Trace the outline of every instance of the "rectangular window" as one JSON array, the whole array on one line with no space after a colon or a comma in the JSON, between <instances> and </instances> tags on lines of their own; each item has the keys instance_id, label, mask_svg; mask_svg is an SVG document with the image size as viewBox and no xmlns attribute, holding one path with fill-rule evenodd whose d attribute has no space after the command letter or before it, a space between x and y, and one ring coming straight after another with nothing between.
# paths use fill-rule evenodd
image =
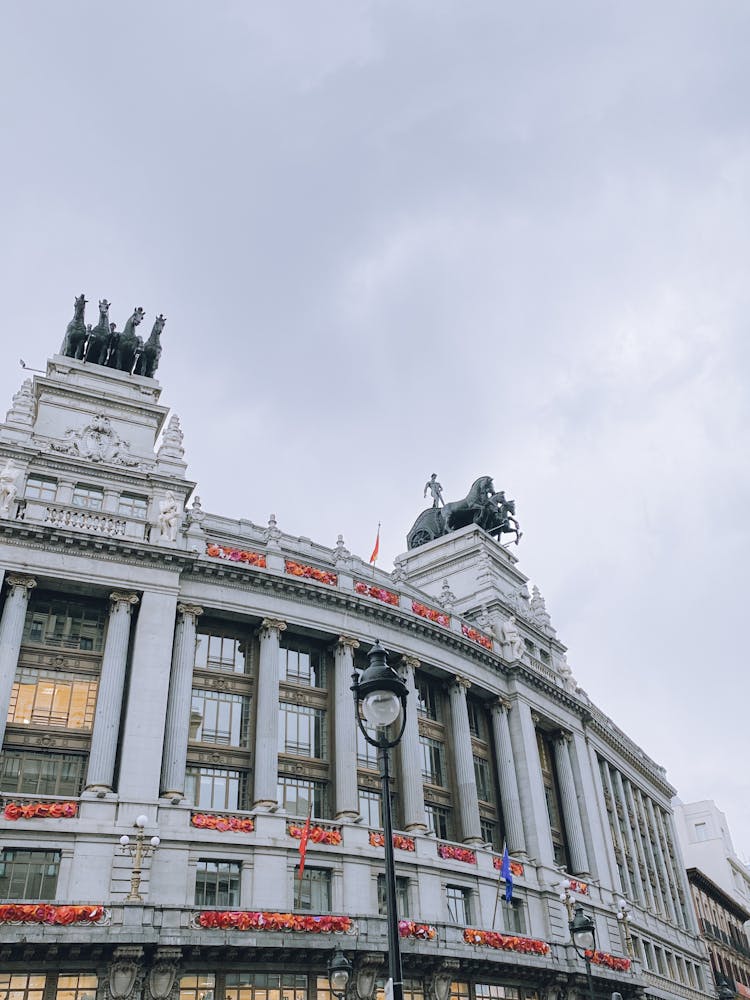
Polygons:
<instances>
[{"instance_id":1,"label":"rectangular window","mask_svg":"<svg viewBox=\"0 0 750 1000\"><path fill-rule=\"evenodd\" d=\"M214 1000L215 996L216 982L216 976L211 974L181 976L179 983L179 1000Z\"/></svg>"},{"instance_id":2,"label":"rectangular window","mask_svg":"<svg viewBox=\"0 0 750 1000\"><path fill-rule=\"evenodd\" d=\"M662 949L658 946L654 946L654 951L656 962L657 971L662 975L666 975L666 968Z\"/></svg>"},{"instance_id":3,"label":"rectangular window","mask_svg":"<svg viewBox=\"0 0 750 1000\"><path fill-rule=\"evenodd\" d=\"M442 787L447 785L447 776L445 764L445 749L443 743L434 739L424 736L420 736L420 742L422 757L422 774L423 780L431 784Z\"/></svg>"},{"instance_id":4,"label":"rectangular window","mask_svg":"<svg viewBox=\"0 0 750 1000\"><path fill-rule=\"evenodd\" d=\"M148 502L148 498L144 496L129 494L122 494L118 499L118 514L127 517L133 517L141 519L145 519L147 514Z\"/></svg>"},{"instance_id":5,"label":"rectangular window","mask_svg":"<svg viewBox=\"0 0 750 1000\"><path fill-rule=\"evenodd\" d=\"M196 638L196 647L194 665L195 669L205 669L241 673L247 673L247 666L245 652L245 641L228 636L203 633L199 633Z\"/></svg>"},{"instance_id":6,"label":"rectangular window","mask_svg":"<svg viewBox=\"0 0 750 1000\"><path fill-rule=\"evenodd\" d=\"M471 923L470 890L460 886L446 885L446 897L449 921L464 927Z\"/></svg>"},{"instance_id":7,"label":"rectangular window","mask_svg":"<svg viewBox=\"0 0 750 1000\"><path fill-rule=\"evenodd\" d=\"M371 770L379 770L379 766L377 756L378 752L376 747L369 743L358 726L357 729L357 762L359 767L365 768ZM365 725L366 730L375 738L376 734L375 728Z\"/></svg>"},{"instance_id":8,"label":"rectangular window","mask_svg":"<svg viewBox=\"0 0 750 1000\"><path fill-rule=\"evenodd\" d=\"M81 791L86 761L85 756L70 754L50 754L16 750L6 748L0 756L0 792L67 797L77 797Z\"/></svg>"},{"instance_id":9,"label":"rectangular window","mask_svg":"<svg viewBox=\"0 0 750 1000\"><path fill-rule=\"evenodd\" d=\"M492 793L492 778L490 764L487 759L473 755L474 771L478 797L481 800L488 802L494 801L494 797Z\"/></svg>"},{"instance_id":10,"label":"rectangular window","mask_svg":"<svg viewBox=\"0 0 750 1000\"><path fill-rule=\"evenodd\" d=\"M251 698L246 696L215 690L193 689L192 696L190 738L203 743L246 748L249 744Z\"/></svg>"},{"instance_id":11,"label":"rectangular window","mask_svg":"<svg viewBox=\"0 0 750 1000\"><path fill-rule=\"evenodd\" d=\"M247 785L247 773L243 771L208 767L188 767L186 773L186 797L201 809L234 811L245 808Z\"/></svg>"},{"instance_id":12,"label":"rectangular window","mask_svg":"<svg viewBox=\"0 0 750 1000\"><path fill-rule=\"evenodd\" d=\"M294 885L295 899L299 909L319 914L329 913L331 909L331 872L327 869L317 869L305 865L300 887L299 880L299 869L295 868L295 881Z\"/></svg>"},{"instance_id":13,"label":"rectangular window","mask_svg":"<svg viewBox=\"0 0 750 1000\"><path fill-rule=\"evenodd\" d=\"M452 833L451 810L446 807L432 803L425 802L425 810L428 828L429 832L441 839L450 839Z\"/></svg>"},{"instance_id":14,"label":"rectangular window","mask_svg":"<svg viewBox=\"0 0 750 1000\"><path fill-rule=\"evenodd\" d=\"M15 900L51 900L55 897L60 857L60 851L29 850L17 848L5 848L0 856L0 898Z\"/></svg>"},{"instance_id":15,"label":"rectangular window","mask_svg":"<svg viewBox=\"0 0 750 1000\"><path fill-rule=\"evenodd\" d=\"M421 717L439 722L443 722L442 703L442 693L439 688L437 682L431 680L423 674L418 674L416 678L417 712Z\"/></svg>"},{"instance_id":16,"label":"rectangular window","mask_svg":"<svg viewBox=\"0 0 750 1000\"><path fill-rule=\"evenodd\" d=\"M55 1000L95 1000L98 986L98 977L94 974L76 974L60 973L58 977Z\"/></svg>"},{"instance_id":17,"label":"rectangular window","mask_svg":"<svg viewBox=\"0 0 750 1000\"><path fill-rule=\"evenodd\" d=\"M195 905L200 906L226 908L237 908L240 904L240 876L241 866L239 862L202 859L198 861L195 896Z\"/></svg>"},{"instance_id":18,"label":"rectangular window","mask_svg":"<svg viewBox=\"0 0 750 1000\"><path fill-rule=\"evenodd\" d=\"M492 848L499 849L500 845L498 830L498 824L494 821L487 819L484 817L480 817L480 826L481 836L485 844L490 844Z\"/></svg>"},{"instance_id":19,"label":"rectangular window","mask_svg":"<svg viewBox=\"0 0 750 1000\"><path fill-rule=\"evenodd\" d=\"M694 823L694 840L697 842L703 842L708 840L708 830L707 823L703 822Z\"/></svg>"},{"instance_id":20,"label":"rectangular window","mask_svg":"<svg viewBox=\"0 0 750 1000\"><path fill-rule=\"evenodd\" d=\"M55 648L64 648L100 652L103 646L107 612L103 602L87 603L55 599L40 595L32 595L24 626L23 641Z\"/></svg>"},{"instance_id":21,"label":"rectangular window","mask_svg":"<svg viewBox=\"0 0 750 1000\"><path fill-rule=\"evenodd\" d=\"M279 804L289 815L297 817L306 817L312 801L312 816L316 818L328 818L328 804L327 787L324 783L280 774L277 789Z\"/></svg>"},{"instance_id":22,"label":"rectangular window","mask_svg":"<svg viewBox=\"0 0 750 1000\"><path fill-rule=\"evenodd\" d=\"M467 698L467 705L469 720L469 726L472 736L482 740L487 741L487 729L485 711L481 703L472 698Z\"/></svg>"},{"instance_id":23,"label":"rectangular window","mask_svg":"<svg viewBox=\"0 0 750 1000\"><path fill-rule=\"evenodd\" d=\"M365 825L371 827L378 829L382 828L382 800L380 792L362 788L359 788L359 811L362 817Z\"/></svg>"},{"instance_id":24,"label":"rectangular window","mask_svg":"<svg viewBox=\"0 0 750 1000\"><path fill-rule=\"evenodd\" d=\"M101 488L83 484L77 484L74 490L72 500L72 504L77 507L98 511L103 508L104 493Z\"/></svg>"},{"instance_id":25,"label":"rectangular window","mask_svg":"<svg viewBox=\"0 0 750 1000\"><path fill-rule=\"evenodd\" d=\"M569 863L565 833L563 825L558 784L552 745L549 736L541 730L537 730L536 734L546 802L554 853L555 864L567 868Z\"/></svg>"},{"instance_id":26,"label":"rectangular window","mask_svg":"<svg viewBox=\"0 0 750 1000\"><path fill-rule=\"evenodd\" d=\"M278 737L278 751L283 753L325 760L327 755L326 711L292 703L281 702L279 706L280 714Z\"/></svg>"},{"instance_id":27,"label":"rectangular window","mask_svg":"<svg viewBox=\"0 0 750 1000\"><path fill-rule=\"evenodd\" d=\"M32 475L27 480L24 494L27 499L36 499L49 502L55 501L57 493L57 481L56 479Z\"/></svg>"},{"instance_id":28,"label":"rectangular window","mask_svg":"<svg viewBox=\"0 0 750 1000\"><path fill-rule=\"evenodd\" d=\"M0 999L5 1000L42 1000L45 988L46 976L42 974L26 974L8 973L2 972L0 976Z\"/></svg>"},{"instance_id":29,"label":"rectangular window","mask_svg":"<svg viewBox=\"0 0 750 1000\"><path fill-rule=\"evenodd\" d=\"M279 654L280 678L282 682L308 687L325 688L325 673L322 653L316 649L299 645L299 647L280 647Z\"/></svg>"},{"instance_id":30,"label":"rectangular window","mask_svg":"<svg viewBox=\"0 0 750 1000\"><path fill-rule=\"evenodd\" d=\"M308 975L297 973L273 973L249 971L227 973L224 978L224 989L217 994L225 1000L308 1000ZM199 991L185 996L183 1000L213 1000L214 994L212 989L209 993ZM317 990L317 1000L333 1000L328 987L322 994ZM314 1000L316 993L314 986L316 980L312 979L310 995L310 1000ZM327 977L320 977L319 982L328 983Z\"/></svg>"},{"instance_id":31,"label":"rectangular window","mask_svg":"<svg viewBox=\"0 0 750 1000\"><path fill-rule=\"evenodd\" d=\"M405 877L396 876L396 897L397 915L399 919L409 916L409 902L408 897L409 879ZM385 875L377 875L378 912L381 916L385 916L387 912Z\"/></svg>"},{"instance_id":32,"label":"rectangular window","mask_svg":"<svg viewBox=\"0 0 750 1000\"><path fill-rule=\"evenodd\" d=\"M506 932L514 934L526 934L526 928L525 909L522 900L514 899L510 904L503 901L502 908L504 925Z\"/></svg>"},{"instance_id":33,"label":"rectangular window","mask_svg":"<svg viewBox=\"0 0 750 1000\"><path fill-rule=\"evenodd\" d=\"M520 1000L521 996L521 992L518 988L495 984L481 984L477 983L475 986L475 994L476 1000ZM530 995L527 990L526 997Z\"/></svg>"},{"instance_id":34,"label":"rectangular window","mask_svg":"<svg viewBox=\"0 0 750 1000\"><path fill-rule=\"evenodd\" d=\"M21 667L17 671L12 690L7 721L12 724L46 728L50 727L88 731L92 729L99 680L78 674L52 670Z\"/></svg>"}]
</instances>

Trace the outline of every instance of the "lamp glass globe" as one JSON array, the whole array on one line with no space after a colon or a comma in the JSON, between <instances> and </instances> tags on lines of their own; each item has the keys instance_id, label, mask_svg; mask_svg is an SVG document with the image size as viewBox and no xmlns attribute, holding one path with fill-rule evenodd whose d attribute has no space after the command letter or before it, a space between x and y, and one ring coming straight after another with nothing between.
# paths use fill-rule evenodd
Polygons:
<instances>
[{"instance_id":1,"label":"lamp glass globe","mask_svg":"<svg viewBox=\"0 0 750 1000\"><path fill-rule=\"evenodd\" d=\"M401 707L399 698L393 693L385 690L371 692L363 700L362 710L366 720L372 727L386 727L397 719Z\"/></svg>"},{"instance_id":2,"label":"lamp glass globe","mask_svg":"<svg viewBox=\"0 0 750 1000\"><path fill-rule=\"evenodd\" d=\"M135 822L135 826L141 829L145 827L148 822L148 817L142 814L137 816Z\"/></svg>"}]
</instances>

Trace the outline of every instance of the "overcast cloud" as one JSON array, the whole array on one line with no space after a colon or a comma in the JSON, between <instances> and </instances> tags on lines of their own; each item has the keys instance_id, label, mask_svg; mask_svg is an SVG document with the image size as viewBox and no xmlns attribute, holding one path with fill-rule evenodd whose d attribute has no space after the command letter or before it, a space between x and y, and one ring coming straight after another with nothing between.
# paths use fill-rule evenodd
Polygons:
<instances>
[{"instance_id":1,"label":"overcast cloud","mask_svg":"<svg viewBox=\"0 0 750 1000\"><path fill-rule=\"evenodd\" d=\"M389 568L419 510L425 478L436 470L450 500L485 473L516 499L523 530L519 565L542 590L576 676L592 698L666 768L683 801L712 797L727 814L737 850L750 856L747 617L750 495L748 456L750 132L748 126L750 4L743 0L542 3L320 0L108 3L50 0L3 6L1 21L0 289L4 332L0 408L23 381L17 357L40 369L60 345L76 294L109 299L119 328L136 305L168 315L159 380L184 429L189 468L208 510L264 523L273 510L282 529L333 545L338 533L366 559L381 520L381 566Z\"/></svg>"}]
</instances>

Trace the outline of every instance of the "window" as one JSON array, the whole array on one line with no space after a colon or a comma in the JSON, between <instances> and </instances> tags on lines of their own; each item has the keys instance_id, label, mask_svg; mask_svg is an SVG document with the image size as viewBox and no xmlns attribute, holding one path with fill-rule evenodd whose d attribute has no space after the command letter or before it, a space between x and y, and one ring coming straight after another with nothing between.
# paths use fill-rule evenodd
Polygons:
<instances>
[{"instance_id":1,"label":"window","mask_svg":"<svg viewBox=\"0 0 750 1000\"><path fill-rule=\"evenodd\" d=\"M28 477L25 489L25 497L28 499L36 499L46 501L55 501L57 493L57 479L32 475Z\"/></svg>"},{"instance_id":2,"label":"window","mask_svg":"<svg viewBox=\"0 0 750 1000\"><path fill-rule=\"evenodd\" d=\"M498 824L494 821L480 816L480 826L481 836L484 843L489 844L494 848L498 849L500 845L498 833Z\"/></svg>"},{"instance_id":3,"label":"window","mask_svg":"<svg viewBox=\"0 0 750 1000\"><path fill-rule=\"evenodd\" d=\"M216 976L212 974L205 974L203 975L190 975L181 977L179 983L179 1000L214 1000L216 993L215 989L216 985Z\"/></svg>"},{"instance_id":4,"label":"window","mask_svg":"<svg viewBox=\"0 0 750 1000\"><path fill-rule=\"evenodd\" d=\"M225 671L244 674L247 670L244 641L228 636L199 633L196 638L196 648L194 665L195 669L203 669Z\"/></svg>"},{"instance_id":5,"label":"window","mask_svg":"<svg viewBox=\"0 0 750 1000\"><path fill-rule=\"evenodd\" d=\"M103 602L87 603L57 599L41 595L32 595L24 627L23 642L41 644L49 647L75 649L98 652L102 651L107 613Z\"/></svg>"},{"instance_id":6,"label":"window","mask_svg":"<svg viewBox=\"0 0 750 1000\"><path fill-rule=\"evenodd\" d=\"M439 722L443 722L442 703L442 693L437 682L422 674L418 674L416 680L417 712L421 717Z\"/></svg>"},{"instance_id":7,"label":"window","mask_svg":"<svg viewBox=\"0 0 750 1000\"><path fill-rule=\"evenodd\" d=\"M17 848L8 848L3 850L0 856L0 898L22 900L50 900L55 898L60 857L60 851L29 850Z\"/></svg>"},{"instance_id":8,"label":"window","mask_svg":"<svg viewBox=\"0 0 750 1000\"><path fill-rule=\"evenodd\" d=\"M467 698L467 705L469 720L469 726L471 734L476 738L487 741L487 731L485 711L481 703L476 700L471 698Z\"/></svg>"},{"instance_id":9,"label":"window","mask_svg":"<svg viewBox=\"0 0 750 1000\"><path fill-rule=\"evenodd\" d=\"M492 787L492 779L490 765L488 760L474 755L473 760L478 799L488 802L493 802Z\"/></svg>"},{"instance_id":10,"label":"window","mask_svg":"<svg viewBox=\"0 0 750 1000\"><path fill-rule=\"evenodd\" d=\"M420 736L420 741L422 756L422 774L423 780L433 785L442 786L446 785L445 751L444 746L440 741L424 736Z\"/></svg>"},{"instance_id":11,"label":"window","mask_svg":"<svg viewBox=\"0 0 750 1000\"><path fill-rule=\"evenodd\" d=\"M229 1000L285 1000L306 1000L308 993L308 978L306 974L292 973L262 973L251 971L227 973L224 977L224 988L218 990L214 993L198 992L185 997L184 1000L213 1000L214 995ZM311 997L315 996L314 986L310 993ZM311 985L315 983L313 978Z\"/></svg>"},{"instance_id":12,"label":"window","mask_svg":"<svg viewBox=\"0 0 750 1000\"><path fill-rule=\"evenodd\" d=\"M245 748L249 746L250 712L251 699L247 696L216 690L194 690L192 694L191 724L196 727L194 733L191 726L191 739L204 743L240 747Z\"/></svg>"},{"instance_id":13,"label":"window","mask_svg":"<svg viewBox=\"0 0 750 1000\"><path fill-rule=\"evenodd\" d=\"M708 836L708 830L707 823L703 822L694 823L695 842L703 842L709 839Z\"/></svg>"},{"instance_id":14,"label":"window","mask_svg":"<svg viewBox=\"0 0 750 1000\"><path fill-rule=\"evenodd\" d=\"M0 792L72 797L77 797L81 791L86 760L83 756L71 754L50 754L38 752L15 750L6 748L0 756Z\"/></svg>"},{"instance_id":15,"label":"window","mask_svg":"<svg viewBox=\"0 0 750 1000\"><path fill-rule=\"evenodd\" d=\"M538 994L536 990L527 988L523 989L516 987L497 984L482 984L476 983L474 989L476 1000L538 1000Z\"/></svg>"},{"instance_id":16,"label":"window","mask_svg":"<svg viewBox=\"0 0 750 1000\"><path fill-rule=\"evenodd\" d=\"M414 979L404 978L403 983L403 996L404 1000L425 1000L424 984L422 979ZM385 1000L385 980L381 979L377 979L374 1000Z\"/></svg>"},{"instance_id":17,"label":"window","mask_svg":"<svg viewBox=\"0 0 750 1000\"><path fill-rule=\"evenodd\" d=\"M326 711L292 703L281 702L279 706L280 714L278 737L278 752L320 759L327 759Z\"/></svg>"},{"instance_id":18,"label":"window","mask_svg":"<svg viewBox=\"0 0 750 1000\"><path fill-rule=\"evenodd\" d=\"M7 721L17 725L62 728L72 730L88 730L92 728L99 680L78 674L46 669L18 667L12 690Z\"/></svg>"},{"instance_id":19,"label":"window","mask_svg":"<svg viewBox=\"0 0 750 1000\"><path fill-rule=\"evenodd\" d=\"M381 792L367 789L359 788L359 811L362 817L365 825L379 829L382 827Z\"/></svg>"},{"instance_id":20,"label":"window","mask_svg":"<svg viewBox=\"0 0 750 1000\"><path fill-rule=\"evenodd\" d=\"M527 929L526 927L525 910L522 900L515 899L508 903L503 901L502 908L504 925L506 932L516 934L525 934Z\"/></svg>"},{"instance_id":21,"label":"window","mask_svg":"<svg viewBox=\"0 0 750 1000\"><path fill-rule=\"evenodd\" d=\"M306 816L312 801L312 816L318 818L328 818L328 804L327 787L324 783L280 774L278 784L278 797L280 806L290 815L299 817Z\"/></svg>"},{"instance_id":22,"label":"window","mask_svg":"<svg viewBox=\"0 0 750 1000\"><path fill-rule=\"evenodd\" d=\"M396 876L396 900L397 914L399 918L409 917L409 901L408 897L409 879L405 877ZM387 912L385 875L381 874L377 876L377 886L378 912L380 916L385 916Z\"/></svg>"},{"instance_id":23,"label":"window","mask_svg":"<svg viewBox=\"0 0 750 1000\"><path fill-rule=\"evenodd\" d=\"M549 652L543 649L539 649L539 656L542 662L546 664L550 664L550 656Z\"/></svg>"},{"instance_id":24,"label":"window","mask_svg":"<svg viewBox=\"0 0 750 1000\"><path fill-rule=\"evenodd\" d=\"M662 948L658 946L654 946L654 955L655 953L657 971L662 975L666 975L666 968Z\"/></svg>"},{"instance_id":25,"label":"window","mask_svg":"<svg viewBox=\"0 0 750 1000\"><path fill-rule=\"evenodd\" d=\"M555 863L567 869L569 862L564 828L563 826L558 784L551 741L547 734L537 729L537 741L551 835L552 839Z\"/></svg>"},{"instance_id":26,"label":"window","mask_svg":"<svg viewBox=\"0 0 750 1000\"><path fill-rule=\"evenodd\" d=\"M118 500L118 514L128 517L133 517L141 519L145 519L147 514L148 500L145 496L126 494L122 494Z\"/></svg>"},{"instance_id":27,"label":"window","mask_svg":"<svg viewBox=\"0 0 750 1000\"><path fill-rule=\"evenodd\" d=\"M280 647L279 653L280 661L280 679L286 683L316 688L325 688L325 673L322 654L319 650L304 646L294 647Z\"/></svg>"},{"instance_id":28,"label":"window","mask_svg":"<svg viewBox=\"0 0 750 1000\"><path fill-rule=\"evenodd\" d=\"M236 810L245 808L247 785L247 775L245 771L206 767L188 767L186 774L186 797L201 809Z\"/></svg>"},{"instance_id":29,"label":"window","mask_svg":"<svg viewBox=\"0 0 750 1000\"><path fill-rule=\"evenodd\" d=\"M449 921L462 926L467 926L471 921L471 914L470 901L471 891L464 887L452 885L446 885L446 897Z\"/></svg>"},{"instance_id":30,"label":"window","mask_svg":"<svg viewBox=\"0 0 750 1000\"><path fill-rule=\"evenodd\" d=\"M94 974L76 974L60 973L58 977L56 995L56 1000L95 1000L98 986L98 977Z\"/></svg>"},{"instance_id":31,"label":"window","mask_svg":"<svg viewBox=\"0 0 750 1000\"><path fill-rule=\"evenodd\" d=\"M441 839L450 839L452 831L451 814L451 810L446 807L432 803L425 802L425 810L428 828L429 832Z\"/></svg>"},{"instance_id":32,"label":"window","mask_svg":"<svg viewBox=\"0 0 750 1000\"><path fill-rule=\"evenodd\" d=\"M101 488L78 483L73 492L72 502L73 506L98 511L103 508L104 493Z\"/></svg>"},{"instance_id":33,"label":"window","mask_svg":"<svg viewBox=\"0 0 750 1000\"><path fill-rule=\"evenodd\" d=\"M42 1000L45 988L46 978L45 974L20 974L0 973L0 996L5 1000Z\"/></svg>"},{"instance_id":34,"label":"window","mask_svg":"<svg viewBox=\"0 0 750 1000\"><path fill-rule=\"evenodd\" d=\"M358 766L364 768L372 770L379 770L379 766L377 757L378 753L377 748L371 744L366 740L364 735L358 727L357 730L357 760ZM375 728L366 726L368 732L375 736Z\"/></svg>"},{"instance_id":35,"label":"window","mask_svg":"<svg viewBox=\"0 0 750 1000\"><path fill-rule=\"evenodd\" d=\"M195 904L199 906L236 907L240 906L240 873L241 867L239 862L202 859L198 861L195 896Z\"/></svg>"},{"instance_id":36,"label":"window","mask_svg":"<svg viewBox=\"0 0 750 1000\"><path fill-rule=\"evenodd\" d=\"M295 885L294 890L298 909L312 912L318 914L328 913L331 909L331 872L327 869L318 869L305 866L301 883L299 879L299 869L295 868Z\"/></svg>"}]
</instances>

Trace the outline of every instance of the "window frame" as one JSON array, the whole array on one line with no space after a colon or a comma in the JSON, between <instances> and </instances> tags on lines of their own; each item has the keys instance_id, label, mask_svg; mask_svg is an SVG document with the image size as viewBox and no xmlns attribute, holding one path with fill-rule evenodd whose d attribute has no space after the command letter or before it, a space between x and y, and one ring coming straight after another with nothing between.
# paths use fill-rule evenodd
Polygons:
<instances>
[{"instance_id":1,"label":"window frame","mask_svg":"<svg viewBox=\"0 0 750 1000\"><path fill-rule=\"evenodd\" d=\"M53 849L21 847L3 847L0 851L0 898L13 901L55 901L62 851ZM23 894L11 892L14 887L13 881L16 876L16 867L19 871L26 869L23 878ZM39 878L38 886L29 885L30 879ZM10 873L6 873L6 866L10 866ZM34 865L39 867L40 871L34 871ZM48 870L54 866L54 871Z\"/></svg>"}]
</instances>

